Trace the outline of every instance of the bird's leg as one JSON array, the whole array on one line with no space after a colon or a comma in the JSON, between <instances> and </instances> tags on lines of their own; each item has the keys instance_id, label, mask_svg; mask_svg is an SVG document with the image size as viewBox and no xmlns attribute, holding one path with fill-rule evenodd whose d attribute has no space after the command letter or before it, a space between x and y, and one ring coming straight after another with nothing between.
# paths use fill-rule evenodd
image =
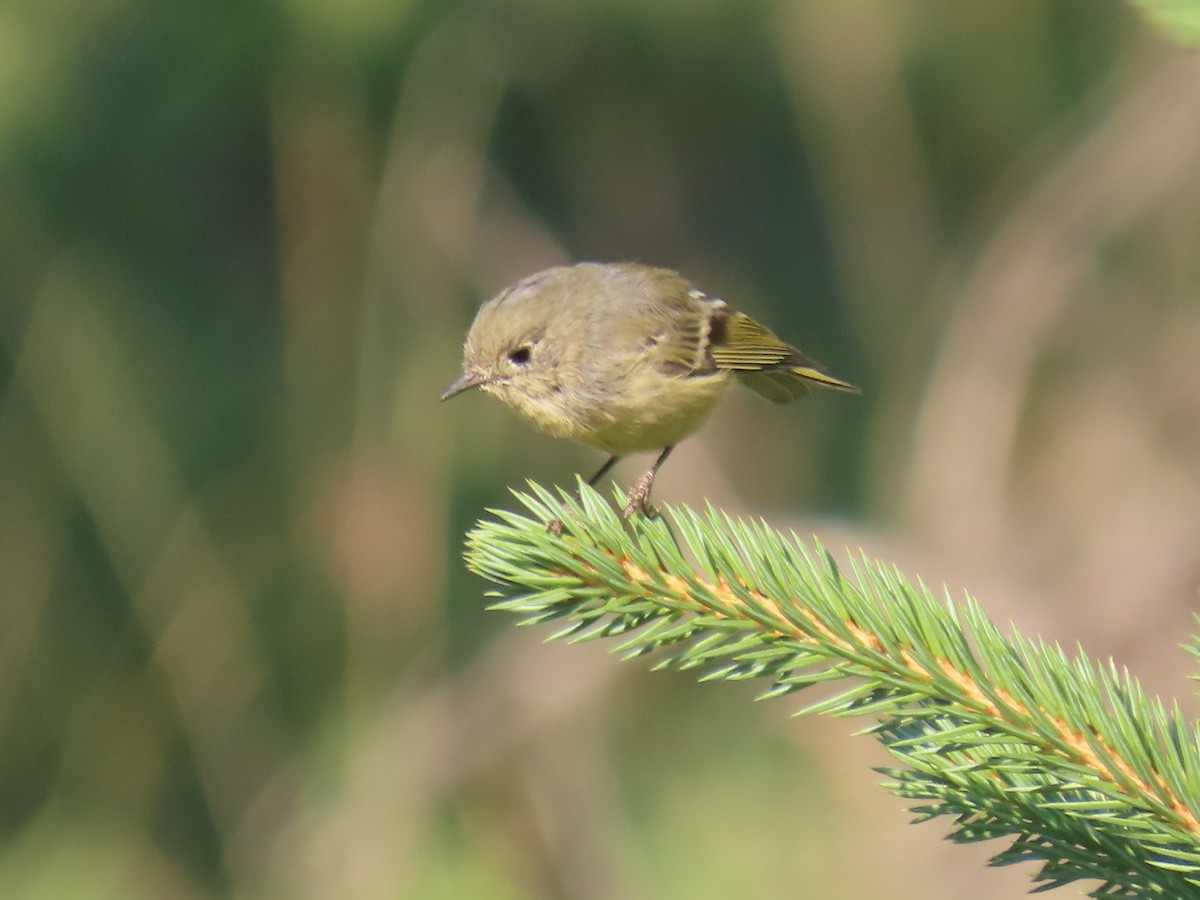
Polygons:
<instances>
[{"instance_id":1,"label":"bird's leg","mask_svg":"<svg viewBox=\"0 0 1200 900\"><path fill-rule=\"evenodd\" d=\"M642 475L629 490L626 501L621 513L622 519L627 520L635 513L640 513L652 515L653 511L648 505L648 501L656 473L673 449L674 445L669 445L661 453L649 471Z\"/></svg>"},{"instance_id":2,"label":"bird's leg","mask_svg":"<svg viewBox=\"0 0 1200 900\"><path fill-rule=\"evenodd\" d=\"M588 487L594 487L601 478L612 469L612 468L619 460L618 455L612 454L606 462L602 466L587 482Z\"/></svg>"},{"instance_id":3,"label":"bird's leg","mask_svg":"<svg viewBox=\"0 0 1200 900\"><path fill-rule=\"evenodd\" d=\"M619 461L619 457L613 453L609 458L593 476L586 482L589 487L595 487L596 483ZM548 523L548 531L556 537L561 535L564 526L562 521L556 518L552 520Z\"/></svg>"}]
</instances>

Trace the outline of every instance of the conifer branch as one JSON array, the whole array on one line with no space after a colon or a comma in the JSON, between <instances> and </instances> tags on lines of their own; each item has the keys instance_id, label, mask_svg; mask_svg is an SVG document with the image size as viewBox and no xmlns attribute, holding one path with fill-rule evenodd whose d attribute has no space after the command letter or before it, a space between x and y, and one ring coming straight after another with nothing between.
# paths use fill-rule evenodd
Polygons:
<instances>
[{"instance_id":1,"label":"conifer branch","mask_svg":"<svg viewBox=\"0 0 1200 900\"><path fill-rule=\"evenodd\" d=\"M761 697L775 697L828 681L836 692L801 711L874 719L868 728L900 763L886 773L888 790L917 802L918 821L952 814L952 838L963 843L1008 836L1013 841L993 862L1039 861L1039 891L1084 878L1100 880L1095 897L1200 897L1200 730L1146 694L1128 672L1017 634L1002 634L974 601L938 601L922 583L912 584L895 568L860 557L847 578L826 551L783 536L759 522L737 521L710 507L703 515L682 507L667 512L682 540L676 540L666 520L638 518L627 527L595 491L581 484L578 499L531 485L531 493L516 495L530 515L500 510L469 533L466 559L471 569L499 585L492 608L521 614L526 624L563 620L565 627L552 637L577 641L620 636L617 651L629 658L657 651L656 668L704 669L702 680L763 678L771 682ZM565 524L560 535L546 528L555 519ZM698 571L687 564L685 552L697 559Z\"/></svg>"}]
</instances>

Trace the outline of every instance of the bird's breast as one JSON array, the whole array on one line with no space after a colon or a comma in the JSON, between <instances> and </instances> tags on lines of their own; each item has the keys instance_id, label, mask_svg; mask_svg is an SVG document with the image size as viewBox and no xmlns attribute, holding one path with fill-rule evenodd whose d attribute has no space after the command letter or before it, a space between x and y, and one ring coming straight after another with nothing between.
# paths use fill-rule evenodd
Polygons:
<instances>
[{"instance_id":1,"label":"bird's breast","mask_svg":"<svg viewBox=\"0 0 1200 900\"><path fill-rule=\"evenodd\" d=\"M720 372L699 376L669 375L647 366L640 366L609 380L591 377L578 384L498 382L484 387L519 413L537 429L552 436L571 439L619 456L658 450L682 440L700 427L731 382L729 373Z\"/></svg>"},{"instance_id":2,"label":"bird's breast","mask_svg":"<svg viewBox=\"0 0 1200 900\"><path fill-rule=\"evenodd\" d=\"M618 456L658 450L676 443L694 432L702 425L729 384L728 376L721 373L702 376L675 376L648 369L633 374L618 390L611 391L591 412L586 433L577 436L582 442Z\"/></svg>"}]
</instances>

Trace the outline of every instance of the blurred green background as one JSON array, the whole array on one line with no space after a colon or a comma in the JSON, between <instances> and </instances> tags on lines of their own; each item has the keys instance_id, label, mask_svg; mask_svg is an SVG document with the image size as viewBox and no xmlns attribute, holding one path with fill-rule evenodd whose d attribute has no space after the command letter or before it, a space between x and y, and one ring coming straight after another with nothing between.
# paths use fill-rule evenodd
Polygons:
<instances>
[{"instance_id":1,"label":"blurred green background","mask_svg":"<svg viewBox=\"0 0 1200 900\"><path fill-rule=\"evenodd\" d=\"M967 4L910 0L608 0L157 2L141 0L9 0L0 16L0 897L31 898L939 898L1023 896L1031 869L985 870L992 847L953 848L875 785L885 757L849 723L789 718L796 701L752 705L753 686L709 685L612 659L601 646L561 647L485 608L484 585L462 569L462 533L525 478L566 485L602 457L537 435L492 400L436 401L458 371L461 339L478 303L521 275L571 259L636 260L679 268L865 388L861 398L824 394L783 409L738 395L674 455L655 488L658 502L712 502L892 560L932 583L973 590L996 619L1130 665L1154 690L1186 696L1184 653L1200 570L1200 64L1122 4L1059 0ZM639 459L617 469L625 484L642 469Z\"/></svg>"}]
</instances>

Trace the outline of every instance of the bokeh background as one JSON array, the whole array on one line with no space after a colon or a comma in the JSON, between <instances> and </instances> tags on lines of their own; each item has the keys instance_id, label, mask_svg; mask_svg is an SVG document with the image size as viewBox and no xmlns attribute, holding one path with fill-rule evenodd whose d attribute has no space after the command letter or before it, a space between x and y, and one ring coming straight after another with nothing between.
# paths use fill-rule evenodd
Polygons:
<instances>
[{"instance_id":1,"label":"bokeh background","mask_svg":"<svg viewBox=\"0 0 1200 900\"><path fill-rule=\"evenodd\" d=\"M930 583L973 592L997 620L1119 662L1193 713L1184 652L1200 577L1200 63L1122 3L1066 0L968 4L911 0L589 0L291 0L170 4L139 0L9 0L0 22L0 896L28 898L939 898L1023 896L1032 868L985 869L996 846L952 847L940 822L911 827L905 805L876 786L885 756L849 722L790 718L796 699L753 704L753 685L711 685L612 658L603 646L562 647L486 608L485 589L460 563L463 532L525 478L566 486L602 457L543 438L484 396L436 402L458 371L461 338L479 302L518 277L562 261L632 259L670 266L759 317L865 391L860 398L824 393L787 409L737 395L670 460L655 490L659 502L712 502L893 561ZM647 460L617 469L627 483Z\"/></svg>"}]
</instances>

